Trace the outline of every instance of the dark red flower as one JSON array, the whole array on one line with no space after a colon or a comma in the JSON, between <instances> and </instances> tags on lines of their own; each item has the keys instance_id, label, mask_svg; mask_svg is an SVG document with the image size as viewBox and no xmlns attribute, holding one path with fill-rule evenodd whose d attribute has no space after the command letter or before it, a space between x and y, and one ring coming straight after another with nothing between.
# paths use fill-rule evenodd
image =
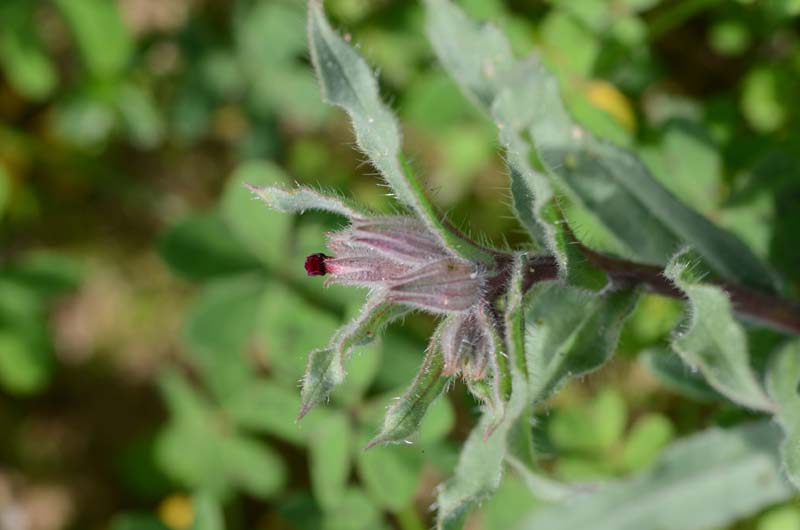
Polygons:
<instances>
[{"instance_id":1,"label":"dark red flower","mask_svg":"<svg viewBox=\"0 0 800 530\"><path fill-rule=\"evenodd\" d=\"M322 253L315 253L307 257L305 261L305 270L309 276L322 276L328 273L325 262L328 256Z\"/></svg>"}]
</instances>

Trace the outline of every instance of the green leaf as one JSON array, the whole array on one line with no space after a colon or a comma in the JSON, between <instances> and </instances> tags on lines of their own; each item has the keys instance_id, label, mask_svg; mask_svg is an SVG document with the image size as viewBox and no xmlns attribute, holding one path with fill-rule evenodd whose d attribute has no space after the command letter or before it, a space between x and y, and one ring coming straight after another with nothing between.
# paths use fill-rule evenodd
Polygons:
<instances>
[{"instance_id":1,"label":"green leaf","mask_svg":"<svg viewBox=\"0 0 800 530\"><path fill-rule=\"evenodd\" d=\"M216 448L223 463L225 471L231 482L236 488L262 499L274 496L283 489L288 475L286 466L280 454L261 441L240 435L234 435L223 436L219 441Z\"/></svg>"},{"instance_id":2,"label":"green leaf","mask_svg":"<svg viewBox=\"0 0 800 530\"><path fill-rule=\"evenodd\" d=\"M319 424L327 418L328 412L323 409L313 410L300 422L295 421L301 402L296 388L286 388L270 380L258 379L244 385L237 391L223 400L222 406L226 413L239 427L258 432L269 434L298 445L306 444Z\"/></svg>"},{"instance_id":3,"label":"green leaf","mask_svg":"<svg viewBox=\"0 0 800 530\"><path fill-rule=\"evenodd\" d=\"M13 394L20 395L30 395L44 388L50 379L54 363L49 351L45 347L35 344L16 333L0 328L0 379L0 386Z\"/></svg>"},{"instance_id":4,"label":"green leaf","mask_svg":"<svg viewBox=\"0 0 800 530\"><path fill-rule=\"evenodd\" d=\"M238 434L215 415L209 403L192 388L183 378L173 374L167 374L161 380L161 389L173 419L161 433L157 442L156 455L161 466L170 476L191 487L203 490L218 496L226 495L233 487L263 498L271 496L281 490L286 480L286 470L280 456L266 445L255 440Z\"/></svg>"},{"instance_id":5,"label":"green leaf","mask_svg":"<svg viewBox=\"0 0 800 530\"><path fill-rule=\"evenodd\" d=\"M172 270L190 279L201 280L257 269L261 267L256 258L240 245L216 211L197 214L192 214L181 219L161 234L158 243L159 254Z\"/></svg>"},{"instance_id":6,"label":"green leaf","mask_svg":"<svg viewBox=\"0 0 800 530\"><path fill-rule=\"evenodd\" d=\"M213 422L209 404L189 386L185 380L173 373L167 373L160 381L162 393L173 419L159 434L156 444L156 458L160 466L168 476L188 486L202 488L221 494L227 492L229 485L225 477L224 466L219 453L219 434L213 428Z\"/></svg>"},{"instance_id":7,"label":"green leaf","mask_svg":"<svg viewBox=\"0 0 800 530\"><path fill-rule=\"evenodd\" d=\"M146 88L132 83L121 86L115 102L121 119L121 123L125 128L132 143L136 146L143 149L153 149L161 143L165 135L165 124L159 107L152 92Z\"/></svg>"},{"instance_id":8,"label":"green leaf","mask_svg":"<svg viewBox=\"0 0 800 530\"><path fill-rule=\"evenodd\" d=\"M442 440L450 433L454 426L456 421L455 414L452 404L447 398L445 393L431 403L425 413L419 426L417 433L417 441L423 445L430 445Z\"/></svg>"},{"instance_id":9,"label":"green leaf","mask_svg":"<svg viewBox=\"0 0 800 530\"><path fill-rule=\"evenodd\" d=\"M612 390L603 391L591 402L584 407L559 409L548 425L548 435L554 445L561 451L601 454L611 449L621 441L626 426L627 414L625 403L620 395Z\"/></svg>"},{"instance_id":10,"label":"green leaf","mask_svg":"<svg viewBox=\"0 0 800 530\"><path fill-rule=\"evenodd\" d=\"M492 263L491 255L455 233L446 224L430 202L410 166L403 157L400 131L394 116L381 100L376 82L368 66L349 44L333 31L324 15L320 2L314 0L309 5L309 34L311 57L317 72L324 98L328 103L342 107L351 118L358 145L387 182L400 202L415 211L419 216L440 239L445 246L469 260Z\"/></svg>"},{"instance_id":11,"label":"green leaf","mask_svg":"<svg viewBox=\"0 0 800 530\"><path fill-rule=\"evenodd\" d=\"M316 426L309 440L309 466L311 477L311 485L314 496L323 509L331 509L342 502L350 471L351 449L351 428L348 418L342 413L335 413L330 415Z\"/></svg>"},{"instance_id":12,"label":"green leaf","mask_svg":"<svg viewBox=\"0 0 800 530\"><path fill-rule=\"evenodd\" d=\"M773 289L772 274L738 238L714 225L701 215L685 206L652 177L644 165L631 152L595 138L573 123L563 106L555 80L543 72L539 90L531 95L537 102L531 117L530 133L540 158L547 169L567 190L595 215L634 256L646 261L661 264L666 263L679 244L688 244L697 250L712 269L723 277L769 290Z\"/></svg>"},{"instance_id":13,"label":"green leaf","mask_svg":"<svg viewBox=\"0 0 800 530\"><path fill-rule=\"evenodd\" d=\"M743 83L741 102L742 111L753 129L762 134L768 134L776 131L786 122L788 115L788 109L787 102L782 101L781 86L783 72L775 68L759 67L749 72Z\"/></svg>"},{"instance_id":14,"label":"green leaf","mask_svg":"<svg viewBox=\"0 0 800 530\"><path fill-rule=\"evenodd\" d=\"M193 360L202 371L206 381L220 398L230 394L251 378L252 372L247 360L247 351L255 332L256 315L261 305L264 282L260 277L247 275L222 279L205 285L190 309L184 326L183 340Z\"/></svg>"},{"instance_id":15,"label":"green leaf","mask_svg":"<svg viewBox=\"0 0 800 530\"><path fill-rule=\"evenodd\" d=\"M0 278L6 279L23 288L42 301L46 302L55 297L61 296L78 288L84 274L84 268L77 258L64 254L43 250L29 252L19 259L0 268Z\"/></svg>"},{"instance_id":16,"label":"green leaf","mask_svg":"<svg viewBox=\"0 0 800 530\"><path fill-rule=\"evenodd\" d=\"M382 337L377 338L379 339L354 349L348 361L347 374L344 380L332 391L331 398L338 404L346 408L356 407L360 404L375 378L382 360Z\"/></svg>"},{"instance_id":17,"label":"green leaf","mask_svg":"<svg viewBox=\"0 0 800 530\"><path fill-rule=\"evenodd\" d=\"M660 382L675 392L694 400L707 402L722 399L719 393L711 387L697 369L690 368L680 357L669 350L656 349L645 352L641 357L644 364Z\"/></svg>"},{"instance_id":18,"label":"green leaf","mask_svg":"<svg viewBox=\"0 0 800 530\"><path fill-rule=\"evenodd\" d=\"M795 506L787 505L775 508L768 511L759 518L756 530L800 530L800 510Z\"/></svg>"},{"instance_id":19,"label":"green leaf","mask_svg":"<svg viewBox=\"0 0 800 530\"><path fill-rule=\"evenodd\" d=\"M536 292L529 296L526 317L526 353L532 397L536 402L543 402L569 378L586 374L602 366L614 352L624 320L632 312L639 295L631 291L616 291L603 296L592 295L580 289L554 283L548 283L536 288Z\"/></svg>"},{"instance_id":20,"label":"green leaf","mask_svg":"<svg viewBox=\"0 0 800 530\"><path fill-rule=\"evenodd\" d=\"M166 526L154 515L144 513L140 514L136 513L127 513L122 515L116 515L110 525L110 530L168 530L170 529Z\"/></svg>"},{"instance_id":21,"label":"green leaf","mask_svg":"<svg viewBox=\"0 0 800 530\"><path fill-rule=\"evenodd\" d=\"M438 347L430 347L415 379L402 395L396 399L386 411L382 431L367 444L366 449L382 444L403 442L418 431L428 409L442 392L449 382L448 378L442 377L443 357Z\"/></svg>"},{"instance_id":22,"label":"green leaf","mask_svg":"<svg viewBox=\"0 0 800 530\"><path fill-rule=\"evenodd\" d=\"M674 427L668 418L662 415L650 413L638 419L629 434L622 451L622 464L625 469L631 471L643 469L653 462L662 450L675 436Z\"/></svg>"},{"instance_id":23,"label":"green leaf","mask_svg":"<svg viewBox=\"0 0 800 530\"><path fill-rule=\"evenodd\" d=\"M505 75L514 68L514 62L511 47L503 34L491 24L479 24L469 19L458 7L446 0L426 0L427 14L427 34L439 60L450 74L461 86L469 98L481 107L489 109L494 101Z\"/></svg>"},{"instance_id":24,"label":"green leaf","mask_svg":"<svg viewBox=\"0 0 800 530\"><path fill-rule=\"evenodd\" d=\"M335 333L340 323L339 319L333 314L314 305L295 291L282 284L271 283L263 293L259 309L256 313L256 332L259 348L260 359L272 369L277 377L282 380L295 382L303 376L307 363L307 357L310 352L327 344Z\"/></svg>"},{"instance_id":25,"label":"green leaf","mask_svg":"<svg viewBox=\"0 0 800 530\"><path fill-rule=\"evenodd\" d=\"M334 348L328 347L311 351L308 357L306 372L302 379L301 396L301 406L297 418L302 419L318 402L327 400L332 389L343 381L345 375L343 363L338 360Z\"/></svg>"},{"instance_id":26,"label":"green leaf","mask_svg":"<svg viewBox=\"0 0 800 530\"><path fill-rule=\"evenodd\" d=\"M192 530L225 530L224 519L224 513L220 501L214 496L206 492L199 492L194 495L192 499L193 517Z\"/></svg>"},{"instance_id":27,"label":"green leaf","mask_svg":"<svg viewBox=\"0 0 800 530\"><path fill-rule=\"evenodd\" d=\"M313 75L296 57L308 55L304 34L304 20L303 3L258 2L236 5L233 32L236 42L237 64L244 78L248 99L257 114L269 116L278 115L282 119L307 127L318 127L328 114L328 109L320 100Z\"/></svg>"},{"instance_id":28,"label":"green leaf","mask_svg":"<svg viewBox=\"0 0 800 530\"><path fill-rule=\"evenodd\" d=\"M121 17L116 3L105 0L53 0L69 27L87 69L96 78L112 78L122 74L128 66L134 50L134 42Z\"/></svg>"},{"instance_id":29,"label":"green leaf","mask_svg":"<svg viewBox=\"0 0 800 530\"><path fill-rule=\"evenodd\" d=\"M544 47L548 54L565 75L576 75L585 78L590 77L600 50L598 39L570 15L561 10L552 10L541 23L540 30Z\"/></svg>"},{"instance_id":30,"label":"green leaf","mask_svg":"<svg viewBox=\"0 0 800 530\"><path fill-rule=\"evenodd\" d=\"M718 206L722 181L722 157L707 131L700 124L684 119L672 119L664 127L659 150L645 151L641 155L658 180L682 201L693 208L709 216L714 216Z\"/></svg>"},{"instance_id":31,"label":"green leaf","mask_svg":"<svg viewBox=\"0 0 800 530\"><path fill-rule=\"evenodd\" d=\"M690 367L698 369L712 387L736 403L758 410L771 411L773 407L749 365L746 334L741 326L734 318L728 296L720 287L699 283L692 272L692 258L685 250L674 257L663 273L685 293L689 301L686 320L680 333L676 334L672 341L672 347Z\"/></svg>"},{"instance_id":32,"label":"green leaf","mask_svg":"<svg viewBox=\"0 0 800 530\"><path fill-rule=\"evenodd\" d=\"M261 187L244 184L248 189L255 194L271 208L284 213L302 213L308 210L318 210L332 212L343 216L349 219L370 217L371 213L353 201L339 196L335 193L320 191L305 187L297 187L293 189L286 189L274 186L265 186Z\"/></svg>"},{"instance_id":33,"label":"green leaf","mask_svg":"<svg viewBox=\"0 0 800 530\"><path fill-rule=\"evenodd\" d=\"M290 217L263 207L245 187L245 183L256 186L273 185L287 185L288 179L279 166L266 162L246 162L238 167L227 183L222 198L221 213L236 238L252 253L265 263L278 269L286 268L290 247L290 228L293 222Z\"/></svg>"},{"instance_id":34,"label":"green leaf","mask_svg":"<svg viewBox=\"0 0 800 530\"><path fill-rule=\"evenodd\" d=\"M504 460L507 453L507 445L510 431L528 403L528 390L524 377L515 370L511 372L512 382L512 390L511 395L505 407L505 413L498 425L496 415L489 411L484 412L478 425L474 427L462 448L454 475L440 488L437 498L437 528L441 530L455 526L470 507L491 496L497 489L501 481Z\"/></svg>"},{"instance_id":35,"label":"green leaf","mask_svg":"<svg viewBox=\"0 0 800 530\"><path fill-rule=\"evenodd\" d=\"M11 178L4 166L0 163L0 218L1 220L7 207L11 193Z\"/></svg>"},{"instance_id":36,"label":"green leaf","mask_svg":"<svg viewBox=\"0 0 800 530\"><path fill-rule=\"evenodd\" d=\"M457 527L469 508L492 495L501 483L504 462L514 448L508 449L511 443L518 444L521 429L529 436L531 430L525 425L531 397L528 381L530 370L524 355L524 322L523 285L527 261L526 253L517 253L514 258L503 320L507 328L505 346L496 347L496 354L500 359L507 355L507 376L496 376L508 380L511 390L500 416L486 406L478 426L474 427L462 448L454 475L440 489L437 498L437 529Z\"/></svg>"},{"instance_id":37,"label":"green leaf","mask_svg":"<svg viewBox=\"0 0 800 530\"><path fill-rule=\"evenodd\" d=\"M654 466L644 473L632 478L602 486L595 492L573 496L562 503L534 511L515 529L522 530L545 528L549 530L699 530L723 526L765 507L790 498L795 494L781 476L778 453L779 433L769 422L758 422L727 430L711 429L675 443L665 451Z\"/></svg>"},{"instance_id":38,"label":"green leaf","mask_svg":"<svg viewBox=\"0 0 800 530\"><path fill-rule=\"evenodd\" d=\"M771 290L773 286L770 271L733 235L716 227L704 217L683 205L650 175L645 166L628 151L595 138L572 120L563 105L557 81L534 58L529 61L539 70L532 79L525 103L515 107L517 118L527 129L538 156L550 176L567 192L592 212L635 257L646 261L661 264L666 263L680 243L693 246L717 273L732 280ZM531 67L515 62L502 35L490 26L479 26L471 22L448 0L428 0L428 33L440 61L468 94L488 111L512 72Z\"/></svg>"},{"instance_id":39,"label":"green leaf","mask_svg":"<svg viewBox=\"0 0 800 530\"><path fill-rule=\"evenodd\" d=\"M340 504L327 512L321 530L381 530L385 528L380 511L377 507L361 489L355 488L348 488L344 493Z\"/></svg>"},{"instance_id":40,"label":"green leaf","mask_svg":"<svg viewBox=\"0 0 800 530\"><path fill-rule=\"evenodd\" d=\"M55 88L58 80L56 71L40 40L34 20L34 5L26 2L16 2L10 1L0 8L0 24L3 28L0 32L0 63L6 78L15 89L28 98L35 100L42 100L49 96Z\"/></svg>"},{"instance_id":41,"label":"green leaf","mask_svg":"<svg viewBox=\"0 0 800 530\"><path fill-rule=\"evenodd\" d=\"M793 340L775 353L767 373L767 386L770 396L774 401L777 407L777 418L782 427L785 434L785 439L781 447L781 452L784 470L795 486L800 489L800 340Z\"/></svg>"},{"instance_id":42,"label":"green leaf","mask_svg":"<svg viewBox=\"0 0 800 530\"><path fill-rule=\"evenodd\" d=\"M571 284L593 290L600 290L607 284L605 273L588 265L578 242L565 220L548 177L533 168L530 162L531 150L528 144L523 141L522 134L528 124L520 120L520 107L529 105L530 91L536 89L539 75L536 63L519 63L517 69L497 95L491 107L491 112L499 130L500 140L506 151L506 158L511 179L511 190L516 214L538 244L548 250L556 257L561 276Z\"/></svg>"},{"instance_id":43,"label":"green leaf","mask_svg":"<svg viewBox=\"0 0 800 530\"><path fill-rule=\"evenodd\" d=\"M584 291L552 283L544 284L532 295L522 299L522 271L526 261L524 255L516 257L506 318L515 334L519 334L521 322L515 324L517 317L525 308L525 349L521 350L522 336L508 341L512 348L508 353L510 359L511 393L499 425L494 414L485 413L464 444L454 476L441 489L438 498L438 528L444 528L458 520L470 506L491 495L499 485L511 435L519 419L532 401L542 401L566 377L582 374L598 367L613 352L622 322L631 311L637 297L637 293L627 292L610 293L607 297L592 296ZM522 363L522 350L526 354Z\"/></svg>"},{"instance_id":44,"label":"green leaf","mask_svg":"<svg viewBox=\"0 0 800 530\"><path fill-rule=\"evenodd\" d=\"M480 519L483 524L482 528L489 530L509 529L531 511L532 507L539 504L524 482L513 475L507 475L503 480L496 494L480 506Z\"/></svg>"},{"instance_id":45,"label":"green leaf","mask_svg":"<svg viewBox=\"0 0 800 530\"><path fill-rule=\"evenodd\" d=\"M354 347L369 343L379 334L381 329L390 322L408 313L410 309L382 301L375 295L366 302L359 316L336 333L328 347L312 351L309 356L307 367L303 380L301 396L302 404L299 414L299 419L306 415L315 404L327 398L334 387L343 381L345 374L344 366Z\"/></svg>"},{"instance_id":46,"label":"green leaf","mask_svg":"<svg viewBox=\"0 0 800 530\"><path fill-rule=\"evenodd\" d=\"M397 512L405 508L411 503L418 486L421 461L408 447L393 445L375 447L368 451L359 451L357 458L357 465L360 478L368 494L376 505L393 512ZM367 443L371 434L365 430L359 440L361 448Z\"/></svg>"},{"instance_id":47,"label":"green leaf","mask_svg":"<svg viewBox=\"0 0 800 530\"><path fill-rule=\"evenodd\" d=\"M518 459L510 455L506 457L506 461L513 470L522 480L530 493L537 499L549 502L554 502L562 500L575 493L575 489L532 470L524 463ZM497 495L502 495L502 485L501 488ZM507 482L507 478L502 482Z\"/></svg>"}]
</instances>

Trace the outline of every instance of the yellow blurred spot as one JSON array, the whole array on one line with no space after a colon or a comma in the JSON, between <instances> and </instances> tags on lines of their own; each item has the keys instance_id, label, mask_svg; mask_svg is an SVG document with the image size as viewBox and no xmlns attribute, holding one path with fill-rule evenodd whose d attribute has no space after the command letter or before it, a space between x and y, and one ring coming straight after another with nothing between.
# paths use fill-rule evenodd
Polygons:
<instances>
[{"instance_id":1,"label":"yellow blurred spot","mask_svg":"<svg viewBox=\"0 0 800 530\"><path fill-rule=\"evenodd\" d=\"M633 134L636 129L636 117L632 106L627 97L612 84L606 81L600 80L590 80L585 85L585 94L587 98L594 106L603 110L609 114L620 124Z\"/></svg>"},{"instance_id":2,"label":"yellow blurred spot","mask_svg":"<svg viewBox=\"0 0 800 530\"><path fill-rule=\"evenodd\" d=\"M161 520L166 526L172 530L188 530L191 526L193 522L193 509L190 497L182 494L173 494L164 499L160 504L158 509L158 513Z\"/></svg>"}]
</instances>

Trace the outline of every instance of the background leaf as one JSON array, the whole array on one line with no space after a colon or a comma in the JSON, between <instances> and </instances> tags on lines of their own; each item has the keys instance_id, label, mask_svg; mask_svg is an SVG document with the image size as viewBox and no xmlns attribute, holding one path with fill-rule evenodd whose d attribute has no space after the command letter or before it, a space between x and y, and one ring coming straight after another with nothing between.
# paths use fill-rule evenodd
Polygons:
<instances>
[{"instance_id":1,"label":"background leaf","mask_svg":"<svg viewBox=\"0 0 800 530\"><path fill-rule=\"evenodd\" d=\"M292 221L290 217L267 208L256 199L244 185L249 184L261 186L270 185L288 185L288 179L280 168L272 163L262 162L248 162L238 167L227 183L222 197L221 212L228 225L235 236L248 250L267 264L279 270L288 267L287 258L289 254L290 228Z\"/></svg>"},{"instance_id":2,"label":"background leaf","mask_svg":"<svg viewBox=\"0 0 800 530\"><path fill-rule=\"evenodd\" d=\"M209 279L218 276L257 269L261 266L253 255L240 245L216 211L203 214L191 215L181 219L161 235L159 243L160 255L174 271L190 279L197 280Z\"/></svg>"},{"instance_id":3,"label":"background leaf","mask_svg":"<svg viewBox=\"0 0 800 530\"><path fill-rule=\"evenodd\" d=\"M775 402L777 409L777 418L785 433L785 439L781 447L781 452L784 470L795 486L800 488L800 342L794 340L784 346L774 354L767 376L767 385L770 396Z\"/></svg>"},{"instance_id":4,"label":"background leaf","mask_svg":"<svg viewBox=\"0 0 800 530\"><path fill-rule=\"evenodd\" d=\"M132 55L134 46L131 36L120 15L116 3L99 0L55 0L55 4L59 9L70 28L86 67L93 76L100 78L112 78L120 74L127 67Z\"/></svg>"},{"instance_id":5,"label":"background leaf","mask_svg":"<svg viewBox=\"0 0 800 530\"><path fill-rule=\"evenodd\" d=\"M777 450L778 434L772 424L761 422L726 430L712 429L676 443L667 449L651 470L633 478L604 486L593 493L587 493L569 499L563 503L535 511L514 528L520 529L547 528L551 530L581 528L589 530L698 530L722 525L792 496L793 492L781 476Z\"/></svg>"},{"instance_id":6,"label":"background leaf","mask_svg":"<svg viewBox=\"0 0 800 530\"><path fill-rule=\"evenodd\" d=\"M339 505L342 501L350 471L352 445L350 425L347 418L342 414L333 414L317 424L310 436L309 445L310 468L313 492L315 497L323 508L331 508Z\"/></svg>"}]
</instances>

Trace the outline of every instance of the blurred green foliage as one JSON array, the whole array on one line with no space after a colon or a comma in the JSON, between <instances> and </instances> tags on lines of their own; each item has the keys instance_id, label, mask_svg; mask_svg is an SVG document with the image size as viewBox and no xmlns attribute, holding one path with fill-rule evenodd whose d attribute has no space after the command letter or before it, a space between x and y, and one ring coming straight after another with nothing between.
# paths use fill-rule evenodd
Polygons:
<instances>
[{"instance_id":1,"label":"blurred green foliage","mask_svg":"<svg viewBox=\"0 0 800 530\"><path fill-rule=\"evenodd\" d=\"M0 4L0 439L0 514L26 514L34 523L21 529L100 528L119 530L245 529L418 530L430 527L436 485L451 474L465 436L478 418L477 405L459 385L432 406L413 444L361 450L380 429L384 409L415 375L432 322L416 315L355 355L347 379L328 404L295 423L300 403L298 385L309 351L320 346L360 304L360 294L304 277L301 258L324 248L324 234L342 221L319 213L296 218L269 211L240 185L302 182L341 190L378 209L389 209L384 191L353 147L352 131L342 114L323 105L307 56L304 4L293 0L184 1L134 0L3 0ZM536 49L558 78L569 109L589 131L635 150L662 184L711 220L733 231L783 276L787 293L800 296L800 105L800 1L633 0L557 0L532 2L471 0L460 2L470 15L495 21L508 32L518 53ZM497 244L519 246L526 238L508 210L508 185L493 128L441 70L424 35L424 12L417 1L328 0L326 9L381 74L382 88L402 121L407 151L414 155L438 206ZM675 436L709 425L735 423L748 416L723 401L717 392L662 354L680 312L674 303L646 296L623 331L620 350L629 359L568 387L543 410L533 435L557 477L594 481L646 470ZM471 518L475 528L508 529L540 504L517 475L509 472L498 493ZM619 244L588 211L568 203L567 216L581 239L596 248L619 252ZM798 530L800 511L793 502L735 524L736 530ZM763 360L779 340L769 333L745 328L754 358Z\"/></svg>"}]
</instances>

